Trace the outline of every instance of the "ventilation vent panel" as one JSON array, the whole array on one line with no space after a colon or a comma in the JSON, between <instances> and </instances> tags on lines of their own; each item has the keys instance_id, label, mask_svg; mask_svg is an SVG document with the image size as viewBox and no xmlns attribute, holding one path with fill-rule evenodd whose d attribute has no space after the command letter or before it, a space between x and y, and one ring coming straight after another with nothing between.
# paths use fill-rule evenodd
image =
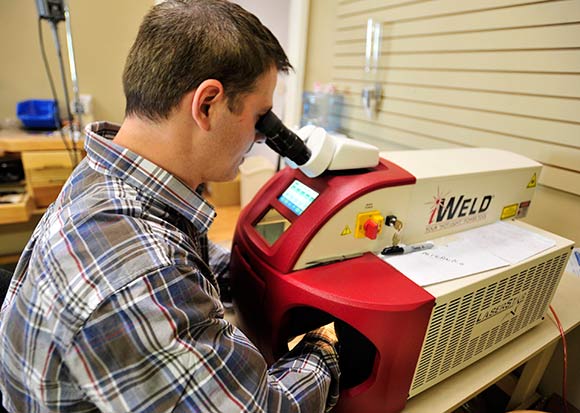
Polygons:
<instances>
[{"instance_id":1,"label":"ventilation vent panel","mask_svg":"<svg viewBox=\"0 0 580 413\"><path fill-rule=\"evenodd\" d=\"M437 302L432 315L409 395L413 396L479 359L514 338L540 321L545 313L557 286L565 264L568 253L562 254L507 276L498 275L486 285L448 302Z\"/></svg>"}]
</instances>

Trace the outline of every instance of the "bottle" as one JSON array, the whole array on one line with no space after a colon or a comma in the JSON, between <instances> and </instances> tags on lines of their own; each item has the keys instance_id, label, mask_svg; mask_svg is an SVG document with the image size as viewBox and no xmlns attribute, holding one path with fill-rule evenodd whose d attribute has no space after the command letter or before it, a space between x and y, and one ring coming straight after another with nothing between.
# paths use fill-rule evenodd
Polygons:
<instances>
[{"instance_id":1,"label":"bottle","mask_svg":"<svg viewBox=\"0 0 580 413\"><path fill-rule=\"evenodd\" d=\"M330 132L335 132L341 130L341 121L344 99L342 95L336 93L336 89L334 85L329 83L326 87L325 90L327 97L327 113L326 130Z\"/></svg>"},{"instance_id":2,"label":"bottle","mask_svg":"<svg viewBox=\"0 0 580 413\"><path fill-rule=\"evenodd\" d=\"M327 106L326 101L326 96L322 91L321 85L316 81L312 92L308 91L304 92L303 97L303 112L300 126L313 125L321 127L325 127L326 123Z\"/></svg>"},{"instance_id":3,"label":"bottle","mask_svg":"<svg viewBox=\"0 0 580 413\"><path fill-rule=\"evenodd\" d=\"M335 93L335 87L331 84L327 84L323 86L316 81L312 92L308 91L304 92L303 97L303 111L300 126L311 125L319 126L329 131L336 131L340 128L341 114L342 116L343 96Z\"/></svg>"}]
</instances>

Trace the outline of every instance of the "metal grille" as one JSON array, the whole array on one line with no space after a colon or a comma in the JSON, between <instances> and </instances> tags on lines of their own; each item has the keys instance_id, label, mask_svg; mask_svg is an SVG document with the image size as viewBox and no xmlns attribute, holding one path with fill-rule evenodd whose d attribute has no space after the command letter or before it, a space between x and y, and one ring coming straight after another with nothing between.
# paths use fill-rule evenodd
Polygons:
<instances>
[{"instance_id":1,"label":"metal grille","mask_svg":"<svg viewBox=\"0 0 580 413\"><path fill-rule=\"evenodd\" d=\"M557 286L566 261L567 252L549 260L502 278L465 295L450 301L436 304L430 322L411 388L410 394L414 395L458 371L509 341L532 325L541 320L549 304L549 300Z\"/></svg>"}]
</instances>

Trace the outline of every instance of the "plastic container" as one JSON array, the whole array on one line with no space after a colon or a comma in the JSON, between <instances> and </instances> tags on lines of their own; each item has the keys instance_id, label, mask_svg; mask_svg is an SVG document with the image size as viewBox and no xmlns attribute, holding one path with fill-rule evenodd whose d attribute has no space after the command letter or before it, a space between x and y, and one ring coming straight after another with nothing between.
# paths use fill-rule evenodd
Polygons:
<instances>
[{"instance_id":1,"label":"plastic container","mask_svg":"<svg viewBox=\"0 0 580 413\"><path fill-rule=\"evenodd\" d=\"M341 120L343 104L343 96L338 94L321 92L304 92L303 97L303 111L301 121L301 126L309 125L313 125L321 127L328 131L338 131L341 126Z\"/></svg>"},{"instance_id":2,"label":"plastic container","mask_svg":"<svg viewBox=\"0 0 580 413\"><path fill-rule=\"evenodd\" d=\"M275 173L275 167L269 160L262 156L251 156L246 158L240 166L240 172L241 176L240 185L240 200L241 208L248 204L257 192Z\"/></svg>"},{"instance_id":3,"label":"plastic container","mask_svg":"<svg viewBox=\"0 0 580 413\"><path fill-rule=\"evenodd\" d=\"M25 128L32 129L53 130L59 127L58 107L56 101L52 100L43 100L35 99L18 102L16 108L17 116L20 120Z\"/></svg>"}]
</instances>

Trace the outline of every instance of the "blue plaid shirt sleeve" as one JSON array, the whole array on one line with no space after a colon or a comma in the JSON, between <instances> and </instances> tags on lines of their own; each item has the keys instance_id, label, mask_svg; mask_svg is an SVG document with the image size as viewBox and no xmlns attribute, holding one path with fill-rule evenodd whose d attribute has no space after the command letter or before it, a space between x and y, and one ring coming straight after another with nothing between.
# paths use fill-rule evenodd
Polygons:
<instances>
[{"instance_id":1,"label":"blue plaid shirt sleeve","mask_svg":"<svg viewBox=\"0 0 580 413\"><path fill-rule=\"evenodd\" d=\"M269 368L255 346L234 326L225 320L216 278L226 276L229 256L225 250L210 245L210 274L200 262L195 244L183 225L202 235L207 231L215 215L212 207L168 172L110 141L118 129L114 124L98 123L90 125L85 143L87 156L73 172L55 203L48 208L21 257L0 313L0 385L4 405L9 412L178 412L320 412L332 408L338 397L338 361L332 338L323 329L310 333L286 356Z\"/></svg>"},{"instance_id":2,"label":"blue plaid shirt sleeve","mask_svg":"<svg viewBox=\"0 0 580 413\"><path fill-rule=\"evenodd\" d=\"M221 317L219 305L204 289L211 287L199 272L183 268L167 267L151 273L140 282L129 285L104 302L75 339L65 358L65 363L84 391L101 411L175 411L236 412L242 411L263 412L319 412L327 410L335 403L338 392L338 372L333 344L322 331L309 333L295 349L268 370L262 356L241 332Z\"/></svg>"}]
</instances>

